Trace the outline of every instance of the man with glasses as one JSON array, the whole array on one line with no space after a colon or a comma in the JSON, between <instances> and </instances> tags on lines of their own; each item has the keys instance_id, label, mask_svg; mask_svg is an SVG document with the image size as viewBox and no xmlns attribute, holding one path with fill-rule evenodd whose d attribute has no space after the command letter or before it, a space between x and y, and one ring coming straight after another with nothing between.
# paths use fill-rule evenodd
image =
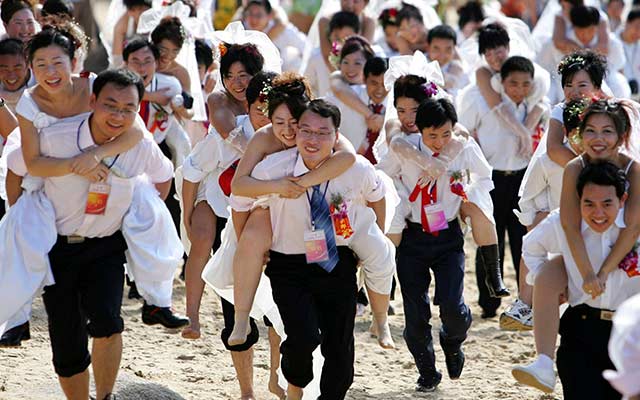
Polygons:
<instances>
[{"instance_id":1,"label":"man with glasses","mask_svg":"<svg viewBox=\"0 0 640 400\"><path fill-rule=\"evenodd\" d=\"M357 287L355 276L357 260L350 246L356 231L366 231L376 223L376 214L366 205L384 200L384 187L371 164L363 156L358 156L355 164L342 175L309 189L305 195L294 199L289 199L273 196L258 200L257 204L269 206L273 232L273 241L265 274L270 278L274 298L287 333L287 339L281 344L282 370L289 384L287 399L302 399L303 390L312 380L312 353L319 344L325 359L320 386L321 398L343 399L353 380L354 372L354 340L353 336ZM299 120L295 147L269 156L255 167L252 174L254 178L264 180L278 179L289 175L300 176L319 166L330 157L339 136L340 114L338 108L322 99L312 100ZM355 230L346 236L344 230L347 225ZM232 195L232 204L238 199Z\"/></svg>"}]
</instances>

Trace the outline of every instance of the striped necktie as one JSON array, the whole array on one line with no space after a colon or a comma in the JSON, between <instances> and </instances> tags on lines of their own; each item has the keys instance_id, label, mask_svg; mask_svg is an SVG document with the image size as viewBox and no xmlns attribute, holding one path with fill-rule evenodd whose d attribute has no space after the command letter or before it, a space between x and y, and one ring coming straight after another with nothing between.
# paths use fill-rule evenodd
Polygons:
<instances>
[{"instance_id":1,"label":"striped necktie","mask_svg":"<svg viewBox=\"0 0 640 400\"><path fill-rule=\"evenodd\" d=\"M328 272L331 272L337 264L339 259L335 240L335 236L328 205L323 195L320 191L320 185L315 185L313 188L313 193L310 202L311 217L314 224L314 229L324 230L328 254L328 260L316 263Z\"/></svg>"}]
</instances>

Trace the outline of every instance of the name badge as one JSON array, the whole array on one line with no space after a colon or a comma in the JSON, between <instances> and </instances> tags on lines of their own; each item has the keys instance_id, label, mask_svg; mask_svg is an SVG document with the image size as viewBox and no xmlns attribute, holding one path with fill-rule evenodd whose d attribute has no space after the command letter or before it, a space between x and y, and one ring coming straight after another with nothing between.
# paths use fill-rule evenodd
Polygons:
<instances>
[{"instance_id":1,"label":"name badge","mask_svg":"<svg viewBox=\"0 0 640 400\"><path fill-rule=\"evenodd\" d=\"M89 187L89 191L85 210L85 214L94 215L104 215L105 212L110 191L110 185L106 183L91 183Z\"/></svg>"},{"instance_id":2,"label":"name badge","mask_svg":"<svg viewBox=\"0 0 640 400\"><path fill-rule=\"evenodd\" d=\"M306 261L308 264L326 261L329 259L328 255L328 251L325 234L324 230L317 230L313 231L305 231L304 235L305 249Z\"/></svg>"},{"instance_id":3,"label":"name badge","mask_svg":"<svg viewBox=\"0 0 640 400\"><path fill-rule=\"evenodd\" d=\"M424 209L428 224L431 232L437 232L448 228L448 222L443 208L441 204L432 204L428 205L424 205Z\"/></svg>"}]
</instances>

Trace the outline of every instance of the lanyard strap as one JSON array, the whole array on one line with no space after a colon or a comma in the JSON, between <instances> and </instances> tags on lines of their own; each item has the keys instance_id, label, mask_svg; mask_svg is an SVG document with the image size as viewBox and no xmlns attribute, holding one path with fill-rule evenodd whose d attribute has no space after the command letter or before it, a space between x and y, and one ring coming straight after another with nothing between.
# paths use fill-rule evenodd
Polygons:
<instances>
[{"instance_id":1,"label":"lanyard strap","mask_svg":"<svg viewBox=\"0 0 640 400\"><path fill-rule=\"evenodd\" d=\"M80 147L80 132L82 127L87 119L84 119L79 125L77 129L76 146L77 144L78 149L83 153L86 151ZM114 166L116 162L119 157L119 154L114 157L114 158L111 164L106 166L110 169ZM89 117L93 117L93 115Z\"/></svg>"}]
</instances>

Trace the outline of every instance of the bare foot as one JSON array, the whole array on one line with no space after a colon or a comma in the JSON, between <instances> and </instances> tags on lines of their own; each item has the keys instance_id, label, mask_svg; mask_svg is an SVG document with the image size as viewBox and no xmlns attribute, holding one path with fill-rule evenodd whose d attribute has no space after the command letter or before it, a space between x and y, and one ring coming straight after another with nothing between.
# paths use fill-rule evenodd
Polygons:
<instances>
[{"instance_id":1,"label":"bare foot","mask_svg":"<svg viewBox=\"0 0 640 400\"><path fill-rule=\"evenodd\" d=\"M392 337L389 326L387 320L383 323L379 324L374 319L370 326L369 331L373 337L376 337L379 344L383 349L396 349L395 344Z\"/></svg>"},{"instance_id":2,"label":"bare foot","mask_svg":"<svg viewBox=\"0 0 640 400\"><path fill-rule=\"evenodd\" d=\"M278 378L277 374L272 374L270 377L268 385L268 390L275 395L281 400L283 400L286 398L286 394L284 389L278 385Z\"/></svg>"},{"instance_id":3,"label":"bare foot","mask_svg":"<svg viewBox=\"0 0 640 400\"><path fill-rule=\"evenodd\" d=\"M237 312L235 317L234 327L229 337L228 342L230 346L240 345L246 342L248 336L250 332L250 324L248 314L248 312L246 317L238 318Z\"/></svg>"},{"instance_id":4,"label":"bare foot","mask_svg":"<svg viewBox=\"0 0 640 400\"><path fill-rule=\"evenodd\" d=\"M199 339L201 336L200 329L200 325L195 323L193 323L183 329L181 334L183 338L188 339Z\"/></svg>"},{"instance_id":5,"label":"bare foot","mask_svg":"<svg viewBox=\"0 0 640 400\"><path fill-rule=\"evenodd\" d=\"M243 395L241 396L240 400L256 400L256 399L253 393L245 395Z\"/></svg>"}]
</instances>

